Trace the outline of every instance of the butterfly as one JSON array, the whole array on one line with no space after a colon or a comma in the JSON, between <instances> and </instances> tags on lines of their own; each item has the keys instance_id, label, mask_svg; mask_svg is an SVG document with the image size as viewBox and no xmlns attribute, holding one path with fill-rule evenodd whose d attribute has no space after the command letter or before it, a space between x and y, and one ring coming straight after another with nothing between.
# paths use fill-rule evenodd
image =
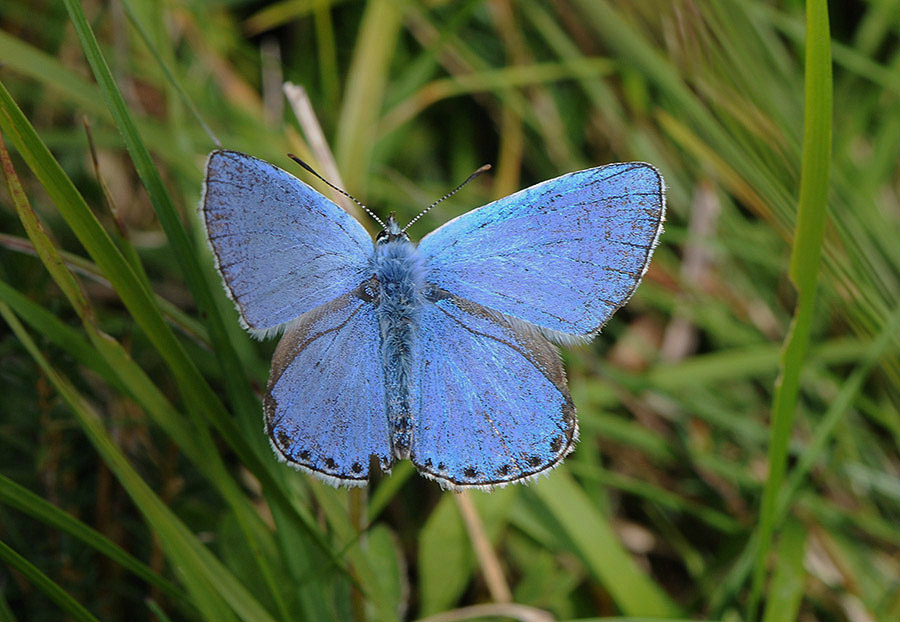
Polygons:
<instances>
[{"instance_id":1,"label":"butterfly","mask_svg":"<svg viewBox=\"0 0 900 622\"><path fill-rule=\"evenodd\" d=\"M366 485L373 456L384 473L399 459L410 459L422 474L448 489L495 487L525 481L558 465L573 449L579 435L575 410L556 346L586 343L629 300L646 272L665 217L664 183L657 169L646 163L618 163L570 173L528 188L457 217L414 243L392 214L374 241L356 219L298 178L266 162L235 151L217 150L209 154L200 211L217 268L245 328L259 338L283 332L272 361L264 402L265 431L276 454L291 465L336 486Z\"/></svg>"}]
</instances>

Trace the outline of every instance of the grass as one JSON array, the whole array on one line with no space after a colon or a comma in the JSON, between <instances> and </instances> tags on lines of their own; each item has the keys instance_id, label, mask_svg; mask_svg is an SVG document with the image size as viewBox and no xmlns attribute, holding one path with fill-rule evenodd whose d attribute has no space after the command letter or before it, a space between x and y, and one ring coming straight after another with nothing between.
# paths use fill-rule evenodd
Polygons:
<instances>
[{"instance_id":1,"label":"grass","mask_svg":"<svg viewBox=\"0 0 900 622\"><path fill-rule=\"evenodd\" d=\"M789 269L790 279L796 290L797 300L791 325L784 346L774 392L768 455L769 471L763 495L757 532L757 550L747 616L755 620L767 567L767 558L776 524L776 499L782 487L787 460L787 453L797 406L800 378L809 345L815 308L815 298L826 222L832 139L832 81L830 35L827 0L808 2L805 54L804 130L798 210ZM791 606L778 614L783 619L793 618L797 607ZM794 548L793 539L785 535L785 546Z\"/></svg>"},{"instance_id":2,"label":"grass","mask_svg":"<svg viewBox=\"0 0 900 622\"><path fill-rule=\"evenodd\" d=\"M779 2L616 3L594 0L465 2L280 0L270 3L37 0L0 5L0 158L8 191L0 194L0 342L0 620L111 619L162 620L390 620L486 613L498 620L540 614L572 620L887 620L900 618L900 332L900 140L900 31L896 0ZM346 188L383 216L395 209L403 222L487 161L495 168L415 223L414 238L476 205L570 170L617 160L648 160L661 169L669 187L667 229L643 286L594 344L563 351L583 439L562 470L532 485L455 499L402 464L363 493L331 489L277 464L261 431L260 395L274 344L245 336L214 272L196 216L204 157L218 142L296 171L285 154L295 152L325 172L330 166L305 117L298 123L277 87L284 80L304 86Z\"/></svg>"}]
</instances>

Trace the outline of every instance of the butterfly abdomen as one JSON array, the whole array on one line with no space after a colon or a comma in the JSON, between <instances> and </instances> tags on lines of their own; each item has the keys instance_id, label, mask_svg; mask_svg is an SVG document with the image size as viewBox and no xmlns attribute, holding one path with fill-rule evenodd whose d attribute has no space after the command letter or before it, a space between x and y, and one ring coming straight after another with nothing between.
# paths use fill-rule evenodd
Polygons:
<instances>
[{"instance_id":1,"label":"butterfly abdomen","mask_svg":"<svg viewBox=\"0 0 900 622\"><path fill-rule=\"evenodd\" d=\"M408 240L398 239L378 245L373 256L373 271L378 283L376 310L381 337L380 352L384 373L388 423L391 445L394 455L400 459L408 458L411 444L413 400L412 391L412 370L414 353L417 347L417 336L423 305L424 268L422 259L416 247Z\"/></svg>"}]
</instances>

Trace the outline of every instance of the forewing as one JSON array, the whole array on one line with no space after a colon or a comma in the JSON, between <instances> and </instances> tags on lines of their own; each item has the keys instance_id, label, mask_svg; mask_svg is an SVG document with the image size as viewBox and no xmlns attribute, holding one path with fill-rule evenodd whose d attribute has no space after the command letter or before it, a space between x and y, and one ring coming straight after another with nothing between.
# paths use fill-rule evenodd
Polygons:
<instances>
[{"instance_id":1,"label":"forewing","mask_svg":"<svg viewBox=\"0 0 900 622\"><path fill-rule=\"evenodd\" d=\"M258 334L274 329L304 313L352 290L362 282L372 247L371 238L355 219L328 199L285 171L263 161L237 152L220 150L211 153L207 162L201 213L218 269L246 327Z\"/></svg>"},{"instance_id":2,"label":"forewing","mask_svg":"<svg viewBox=\"0 0 900 622\"><path fill-rule=\"evenodd\" d=\"M559 357L554 347L539 333L520 322L499 316L479 305L441 291L432 291L433 304L426 304L422 319L420 347L416 369L418 386L411 459L423 474L438 481L446 488L491 487L529 478L554 466L572 450L577 437L576 417Z\"/></svg>"},{"instance_id":3,"label":"forewing","mask_svg":"<svg viewBox=\"0 0 900 622\"><path fill-rule=\"evenodd\" d=\"M657 170L644 162L603 166L565 175L526 189L458 217L425 237L418 246L425 257L429 282L466 299L541 327L545 334L558 342L592 337L621 305L630 298L647 268L661 229L664 215L663 182Z\"/></svg>"},{"instance_id":4,"label":"forewing","mask_svg":"<svg viewBox=\"0 0 900 622\"><path fill-rule=\"evenodd\" d=\"M391 463L385 406L384 381L378 351L378 326L372 302L363 287L301 316L282 338L275 351L265 401L266 431L275 450L286 461L335 485L364 485L368 476L371 455L377 456L384 470L389 470Z\"/></svg>"}]
</instances>

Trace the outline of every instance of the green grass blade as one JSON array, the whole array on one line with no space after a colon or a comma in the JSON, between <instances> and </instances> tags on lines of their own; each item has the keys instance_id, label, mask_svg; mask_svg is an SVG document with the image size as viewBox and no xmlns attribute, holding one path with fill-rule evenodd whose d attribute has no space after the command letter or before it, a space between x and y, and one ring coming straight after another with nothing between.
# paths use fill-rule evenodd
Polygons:
<instances>
[{"instance_id":1,"label":"green grass blade","mask_svg":"<svg viewBox=\"0 0 900 622\"><path fill-rule=\"evenodd\" d=\"M806 527L798 521L792 520L785 524L781 534L778 552L779 563L771 580L767 596L763 622L781 622L796 619L804 592L806 573L803 566L806 538Z\"/></svg>"},{"instance_id":2,"label":"green grass blade","mask_svg":"<svg viewBox=\"0 0 900 622\"><path fill-rule=\"evenodd\" d=\"M118 387L116 375L107 362L91 345L83 335L62 321L52 313L0 279L0 300L8 305L28 324L37 332L64 351L69 353L84 365L97 373L107 381Z\"/></svg>"},{"instance_id":3,"label":"green grass blade","mask_svg":"<svg viewBox=\"0 0 900 622\"><path fill-rule=\"evenodd\" d=\"M205 430L192 428L171 406L161 393L134 363L121 346L98 328L95 322L95 313L74 275L66 266L59 253L47 235L31 206L22 188L0 134L0 161L17 213L38 256L79 316L92 344L105 360L107 369L114 373L121 386L125 386L138 403L146 405L172 439L180 446L201 466L206 465L213 455L212 443ZM206 441L205 451L195 442L202 439Z\"/></svg>"},{"instance_id":4,"label":"green grass blade","mask_svg":"<svg viewBox=\"0 0 900 622\"><path fill-rule=\"evenodd\" d=\"M544 481L539 482L530 489L541 501L558 523L562 532L573 544L572 552L579 556L611 596L623 613L632 615L675 616L679 609L668 597L635 563L620 543L606 518L597 510L577 483L565 470L557 469Z\"/></svg>"},{"instance_id":5,"label":"green grass blade","mask_svg":"<svg viewBox=\"0 0 900 622\"><path fill-rule=\"evenodd\" d=\"M345 83L345 93L335 146L335 152L341 173L348 190L359 192L366 180L376 136L383 98L387 83L387 71L400 31L404 2L393 0L377 0L368 4L365 10L353 58Z\"/></svg>"},{"instance_id":6,"label":"green grass blade","mask_svg":"<svg viewBox=\"0 0 900 622\"><path fill-rule=\"evenodd\" d=\"M91 83L57 59L0 29L0 57L6 67L31 78L46 86L49 91L59 96L62 101L74 103L81 115L88 113L107 120L111 118L100 91L95 84ZM162 161L170 163L183 164L183 156L171 150L171 137L167 134L168 130L152 119L143 118L138 121L139 128Z\"/></svg>"},{"instance_id":7,"label":"green grass blade","mask_svg":"<svg viewBox=\"0 0 900 622\"><path fill-rule=\"evenodd\" d=\"M339 79L340 70L338 66L334 24L331 14L331 0L313 0L316 31L316 37L319 54L319 63L320 79L325 101L334 104L339 101L340 84Z\"/></svg>"},{"instance_id":8,"label":"green grass blade","mask_svg":"<svg viewBox=\"0 0 900 622\"><path fill-rule=\"evenodd\" d=\"M451 607L465 590L477 568L478 561L454 495L443 495L439 503L431 513L419 536L418 579L420 598L419 613L422 617L436 614ZM474 493L470 498L484 526L486 536L492 543L498 540L502 529L506 525L508 515L520 492L512 487L487 494ZM459 542L467 545L448 547L447 542Z\"/></svg>"},{"instance_id":9,"label":"green grass blade","mask_svg":"<svg viewBox=\"0 0 900 622\"><path fill-rule=\"evenodd\" d=\"M167 364L180 389L189 413L198 413L214 425L245 464L267 483L273 483L268 479L269 465L261 462L227 412L223 405L175 337L156 305L153 296L146 288L89 208L79 192L43 143L15 103L4 86L0 82L0 129L14 145L47 192L61 214L112 286L136 322Z\"/></svg>"},{"instance_id":10,"label":"green grass blade","mask_svg":"<svg viewBox=\"0 0 900 622\"><path fill-rule=\"evenodd\" d=\"M782 485L786 466L788 446L798 397L800 376L807 353L813 317L816 289L825 228L831 154L832 92L830 33L826 0L807 0L805 117L800 188L795 238L791 254L790 275L797 292L797 303L790 331L786 339L781 361L781 369L774 393L769 449L769 472L764 491L757 530L759 541L747 610L749 622L755 621L764 582L770 543L775 529L776 501Z\"/></svg>"},{"instance_id":11,"label":"green grass blade","mask_svg":"<svg viewBox=\"0 0 900 622\"><path fill-rule=\"evenodd\" d=\"M90 312L90 306L79 283L67 267L46 234L42 225L28 202L12 163L0 132L0 162L14 206L38 256L76 311L82 317Z\"/></svg>"},{"instance_id":12,"label":"green grass blade","mask_svg":"<svg viewBox=\"0 0 900 622\"><path fill-rule=\"evenodd\" d=\"M172 369L184 386L195 387L205 394L201 406L207 406L206 415L214 418L214 422L246 463L262 480L267 489L278 495L284 494L269 470L274 466L260 456L270 457L269 449L259 430L260 405L251 388L246 374L235 350L212 292L211 286L200 266L197 254L178 215L173 202L147 149L108 67L80 4L75 0L65 0L65 4L87 59L127 148L183 273L188 286L205 318L210 337L225 379L225 388L242 428L241 435L223 412L206 383L177 345L179 366L187 367L191 380ZM271 593L283 615L287 615L286 606L276 585L275 571L265 556L255 556ZM186 399L190 407L194 407L190 399Z\"/></svg>"},{"instance_id":13,"label":"green grass blade","mask_svg":"<svg viewBox=\"0 0 900 622\"><path fill-rule=\"evenodd\" d=\"M175 328L203 346L209 346L209 339L205 328L197 319L183 311L170 301L154 292L155 301L168 322ZM85 277L107 288L112 289L110 282L106 279L96 265L88 259L64 250L57 249L64 263L72 272ZM13 251L38 256L37 251L28 239L12 235L0 233L0 246ZM127 256L128 261L134 266L135 257ZM129 244L130 249L134 251L134 247ZM123 248L124 255L128 249ZM128 243L124 239L120 242ZM141 274L137 273L139 277L143 278Z\"/></svg>"},{"instance_id":14,"label":"green grass blade","mask_svg":"<svg viewBox=\"0 0 900 622\"><path fill-rule=\"evenodd\" d=\"M354 521L350 518L346 507L347 495L335 490L331 487L318 481L310 481L309 487L324 514L327 518L343 551L343 555L353 567L353 578L358 582L358 586L374 607L374 618L386 622L395 617L396 611L391 609L385 597L378 589L379 583L372 564L360 542L360 534L354 527Z\"/></svg>"},{"instance_id":15,"label":"green grass blade","mask_svg":"<svg viewBox=\"0 0 900 622\"><path fill-rule=\"evenodd\" d=\"M900 309L885 324L880 335L869 346L863 360L846 379L822 419L816 427L813 439L799 452L797 462L780 492L775 517L775 524L785 520L794 504L799 500L802 487L809 473L822 456L838 425L846 416L856 401L865 382L880 359L892 344L894 338L900 327ZM753 568L753 563L759 552L760 543L758 532L748 543L711 600L711 609L718 609L727 595L736 592Z\"/></svg>"},{"instance_id":16,"label":"green grass blade","mask_svg":"<svg viewBox=\"0 0 900 622\"><path fill-rule=\"evenodd\" d=\"M204 275L194 249L167 190L137 128L107 65L81 6L77 0L64 0L66 7L82 46L83 50L140 177L167 237L190 290L194 296L201 313L205 314L207 326L226 380L226 389L234 407L242 416L242 421L249 431L252 417L252 429L257 429L259 405L252 393L249 383L224 326L224 321L214 300L210 284Z\"/></svg>"},{"instance_id":17,"label":"green grass blade","mask_svg":"<svg viewBox=\"0 0 900 622\"><path fill-rule=\"evenodd\" d=\"M677 619L668 617L664 618L656 617L634 617L628 616L624 617L618 616L612 617L588 618L582 618L570 620L567 622L700 622L702 621L685 619L681 618ZM707 620L704 622L716 622Z\"/></svg>"},{"instance_id":18,"label":"green grass blade","mask_svg":"<svg viewBox=\"0 0 900 622\"><path fill-rule=\"evenodd\" d=\"M791 255L790 276L800 294L809 294L815 291L818 275L825 227L830 175L829 170L831 159L833 89L832 85L830 39L827 4L824 0L807 0L806 78L803 153L796 233Z\"/></svg>"},{"instance_id":19,"label":"green grass blade","mask_svg":"<svg viewBox=\"0 0 900 622\"><path fill-rule=\"evenodd\" d=\"M187 598L183 591L124 550L106 536L25 488L0 474L0 502L15 508L42 522L78 539L146 582L159 588L163 593L185 605L189 605Z\"/></svg>"},{"instance_id":20,"label":"green grass blade","mask_svg":"<svg viewBox=\"0 0 900 622\"><path fill-rule=\"evenodd\" d=\"M724 513L713 510L703 505L695 503L661 487L607 470L592 468L584 468L579 464L574 464L568 468L585 479L594 479L608 487L617 488L646 499L663 507L667 507L694 516L705 523L710 527L721 531L727 534L736 534L742 531L740 524L733 518Z\"/></svg>"},{"instance_id":21,"label":"green grass blade","mask_svg":"<svg viewBox=\"0 0 900 622\"><path fill-rule=\"evenodd\" d=\"M98 619L42 572L0 539L0 558L12 568L20 573L37 588L75 620L82 622L98 622Z\"/></svg>"},{"instance_id":22,"label":"green grass blade","mask_svg":"<svg viewBox=\"0 0 900 622\"><path fill-rule=\"evenodd\" d=\"M95 113L106 114L98 90L77 73L64 66L55 58L0 29L0 56L9 69L15 70L27 75L42 76L55 91L62 94L79 105L84 110L89 110Z\"/></svg>"},{"instance_id":23,"label":"green grass blade","mask_svg":"<svg viewBox=\"0 0 900 622\"><path fill-rule=\"evenodd\" d=\"M152 490L120 451L105 429L99 416L71 384L52 367L8 307L0 304L0 314L47 376L75 415L82 429L159 537L161 545L180 575L198 608L206 618L225 621L234 619L233 611L246 621L275 622L270 615L234 577L221 562L210 553Z\"/></svg>"},{"instance_id":24,"label":"green grass blade","mask_svg":"<svg viewBox=\"0 0 900 622\"><path fill-rule=\"evenodd\" d=\"M4 591L0 589L0 622L17 622L17 619L14 614L5 597Z\"/></svg>"},{"instance_id":25,"label":"green grass blade","mask_svg":"<svg viewBox=\"0 0 900 622\"><path fill-rule=\"evenodd\" d=\"M18 214L40 258L77 312L93 345L106 361L108 369L113 371L119 384L140 404L207 477L214 487L222 494L233 510L252 554L252 558L268 581L270 589L278 590L269 562L270 556L260 554L268 538L268 533L258 514L239 489L217 454L213 441L206 428L196 428L180 415L118 342L99 330L94 320L95 314L72 273L68 270L37 218L22 189L8 154L0 136L0 159ZM285 616L287 611L279 590L275 596Z\"/></svg>"},{"instance_id":26,"label":"green grass blade","mask_svg":"<svg viewBox=\"0 0 900 622\"><path fill-rule=\"evenodd\" d=\"M134 9L131 2L127 0L122 0L122 4L131 22L140 35L141 39L150 51L157 63L176 92L179 98L216 147L221 147L222 145L183 88L163 59L157 47L153 42L146 29Z\"/></svg>"},{"instance_id":27,"label":"green grass blade","mask_svg":"<svg viewBox=\"0 0 900 622\"><path fill-rule=\"evenodd\" d=\"M385 508L398 493L404 484L411 478L416 475L417 471L410 461L400 461L392 468L391 477L383 479L374 490L370 492L370 496L367 505L367 521L374 522Z\"/></svg>"},{"instance_id":28,"label":"green grass blade","mask_svg":"<svg viewBox=\"0 0 900 622\"><path fill-rule=\"evenodd\" d=\"M900 329L900 309L886 322L880 334L871 344L865 358L846 379L820 422L816 426L814 437L798 458L796 465L792 469L779 497L776 515L776 522L784 520L803 483L813 467L823 454L828 443L833 437L838 425L845 417L859 397L865 381L889 347Z\"/></svg>"},{"instance_id":29,"label":"green grass blade","mask_svg":"<svg viewBox=\"0 0 900 622\"><path fill-rule=\"evenodd\" d=\"M423 110L445 99L483 92L491 93L498 91L580 78L597 78L605 76L611 72L612 64L608 59L587 57L563 62L534 64L523 66L513 66L438 79L430 82L386 112L379 129L380 135L386 135L401 125L410 122L421 114Z\"/></svg>"}]
</instances>

